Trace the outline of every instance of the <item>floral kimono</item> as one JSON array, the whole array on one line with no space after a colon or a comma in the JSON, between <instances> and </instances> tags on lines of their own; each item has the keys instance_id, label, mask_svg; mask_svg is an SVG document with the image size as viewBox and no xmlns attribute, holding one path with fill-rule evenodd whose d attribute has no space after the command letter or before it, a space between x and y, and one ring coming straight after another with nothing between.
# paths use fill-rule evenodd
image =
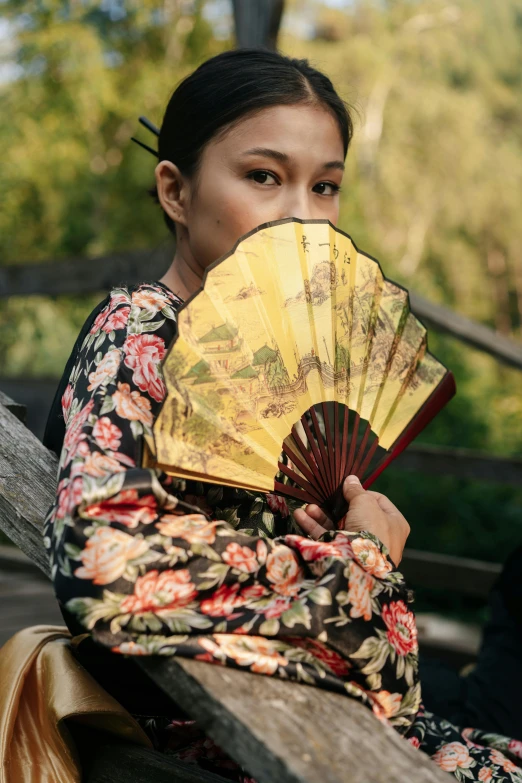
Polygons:
<instances>
[{"instance_id":1,"label":"floral kimono","mask_svg":"<svg viewBox=\"0 0 522 783\"><path fill-rule=\"evenodd\" d=\"M90 631L95 642L121 655L178 655L287 678L336 691L357 699L459 780L522 782L522 743L471 729L462 730L423 710L418 672L417 634L411 594L381 542L368 532L330 531L316 542L302 535L293 520L292 504L279 497L175 479L141 466L142 435L149 434L166 392L160 365L175 334L176 313L182 302L161 283L118 288L94 311L81 333L67 366L60 414L52 413L47 442L61 452L56 500L45 522L45 544L50 558L56 594L71 628ZM143 722L157 747L238 781L249 779L192 721L149 717Z\"/></svg>"}]
</instances>

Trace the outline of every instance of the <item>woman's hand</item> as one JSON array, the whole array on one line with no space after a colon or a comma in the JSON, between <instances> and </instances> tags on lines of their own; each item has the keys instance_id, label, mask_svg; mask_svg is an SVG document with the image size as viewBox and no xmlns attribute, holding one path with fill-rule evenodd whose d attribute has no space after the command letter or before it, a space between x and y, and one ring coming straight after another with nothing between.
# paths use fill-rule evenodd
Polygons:
<instances>
[{"instance_id":1,"label":"woman's hand","mask_svg":"<svg viewBox=\"0 0 522 783\"><path fill-rule=\"evenodd\" d=\"M398 566L401 561L404 547L410 531L410 526L402 514L386 496L377 492L364 490L358 478L352 475L345 479L343 487L343 494L349 505L349 509L342 521L340 528L351 532L368 531L374 534L386 547L394 564ZM326 531L335 529L333 523L317 505L310 504L304 509L297 509L294 513L294 517L297 523L304 532L316 540Z\"/></svg>"}]
</instances>

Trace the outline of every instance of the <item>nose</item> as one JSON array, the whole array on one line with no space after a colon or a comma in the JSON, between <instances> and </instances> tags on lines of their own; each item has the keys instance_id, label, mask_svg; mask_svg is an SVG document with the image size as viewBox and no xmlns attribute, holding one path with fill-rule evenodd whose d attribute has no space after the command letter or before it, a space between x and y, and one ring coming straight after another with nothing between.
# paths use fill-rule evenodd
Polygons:
<instances>
[{"instance_id":1,"label":"nose","mask_svg":"<svg viewBox=\"0 0 522 783\"><path fill-rule=\"evenodd\" d=\"M295 188L287 192L286 197L281 207L281 212L280 219L294 217L303 220L311 219L314 217L312 213L312 206L310 202L310 194L307 188Z\"/></svg>"}]
</instances>

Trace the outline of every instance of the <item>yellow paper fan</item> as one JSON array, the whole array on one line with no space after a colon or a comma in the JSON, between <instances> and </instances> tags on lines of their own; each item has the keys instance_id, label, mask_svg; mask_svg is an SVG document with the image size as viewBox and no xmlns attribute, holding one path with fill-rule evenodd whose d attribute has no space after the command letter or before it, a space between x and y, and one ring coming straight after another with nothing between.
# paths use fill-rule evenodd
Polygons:
<instances>
[{"instance_id":1,"label":"yellow paper fan","mask_svg":"<svg viewBox=\"0 0 522 783\"><path fill-rule=\"evenodd\" d=\"M407 291L385 278L377 261L358 250L350 237L327 221L288 219L263 225L240 239L232 252L214 263L206 272L203 285L179 310L177 335L162 365L168 394L155 424L150 460L171 475L266 492L276 492L308 502L316 502L337 520L346 510L341 488L345 475L356 473L367 487L456 393L453 375L427 351L426 327L410 312Z\"/></svg>"}]
</instances>

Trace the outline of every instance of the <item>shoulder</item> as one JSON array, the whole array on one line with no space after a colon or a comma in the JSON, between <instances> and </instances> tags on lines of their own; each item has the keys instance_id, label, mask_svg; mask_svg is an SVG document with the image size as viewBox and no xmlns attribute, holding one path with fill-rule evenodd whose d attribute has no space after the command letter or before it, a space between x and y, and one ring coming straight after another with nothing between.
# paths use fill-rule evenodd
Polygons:
<instances>
[{"instance_id":1,"label":"shoulder","mask_svg":"<svg viewBox=\"0 0 522 783\"><path fill-rule=\"evenodd\" d=\"M156 282L144 282L128 289L131 297L131 303L135 306L145 309L157 311L165 309L170 307L176 310L180 308L182 304L182 300L166 287ZM114 289L111 295L119 289Z\"/></svg>"},{"instance_id":2,"label":"shoulder","mask_svg":"<svg viewBox=\"0 0 522 783\"><path fill-rule=\"evenodd\" d=\"M127 370L132 370L132 382L142 390L146 389L155 400L160 401L165 394L159 366L175 336L177 311L183 302L161 285L153 283L143 283L132 287L127 286L115 287L99 306L97 314L90 327L84 330L83 340L78 347L69 381L69 385L78 386L79 378L86 377L86 392L105 394L108 386L124 380L123 376Z\"/></svg>"},{"instance_id":3,"label":"shoulder","mask_svg":"<svg viewBox=\"0 0 522 783\"><path fill-rule=\"evenodd\" d=\"M107 336L110 343L123 335L136 334L161 330L168 333L173 331L177 313L183 302L165 287L157 283L146 282L131 286L120 286L113 288L107 297L94 310L84 328L84 338L80 350L96 342L99 349Z\"/></svg>"},{"instance_id":4,"label":"shoulder","mask_svg":"<svg viewBox=\"0 0 522 783\"><path fill-rule=\"evenodd\" d=\"M109 319L117 323L127 323L131 315L131 310L137 311L142 310L146 311L149 316L156 316L159 311L167 318L173 319L182 302L174 293L158 283L143 282L133 286L118 286L113 288L105 299L96 308L96 316L92 322L90 334L105 326L104 332L108 330L107 320L111 314L118 313L118 317Z\"/></svg>"}]
</instances>

